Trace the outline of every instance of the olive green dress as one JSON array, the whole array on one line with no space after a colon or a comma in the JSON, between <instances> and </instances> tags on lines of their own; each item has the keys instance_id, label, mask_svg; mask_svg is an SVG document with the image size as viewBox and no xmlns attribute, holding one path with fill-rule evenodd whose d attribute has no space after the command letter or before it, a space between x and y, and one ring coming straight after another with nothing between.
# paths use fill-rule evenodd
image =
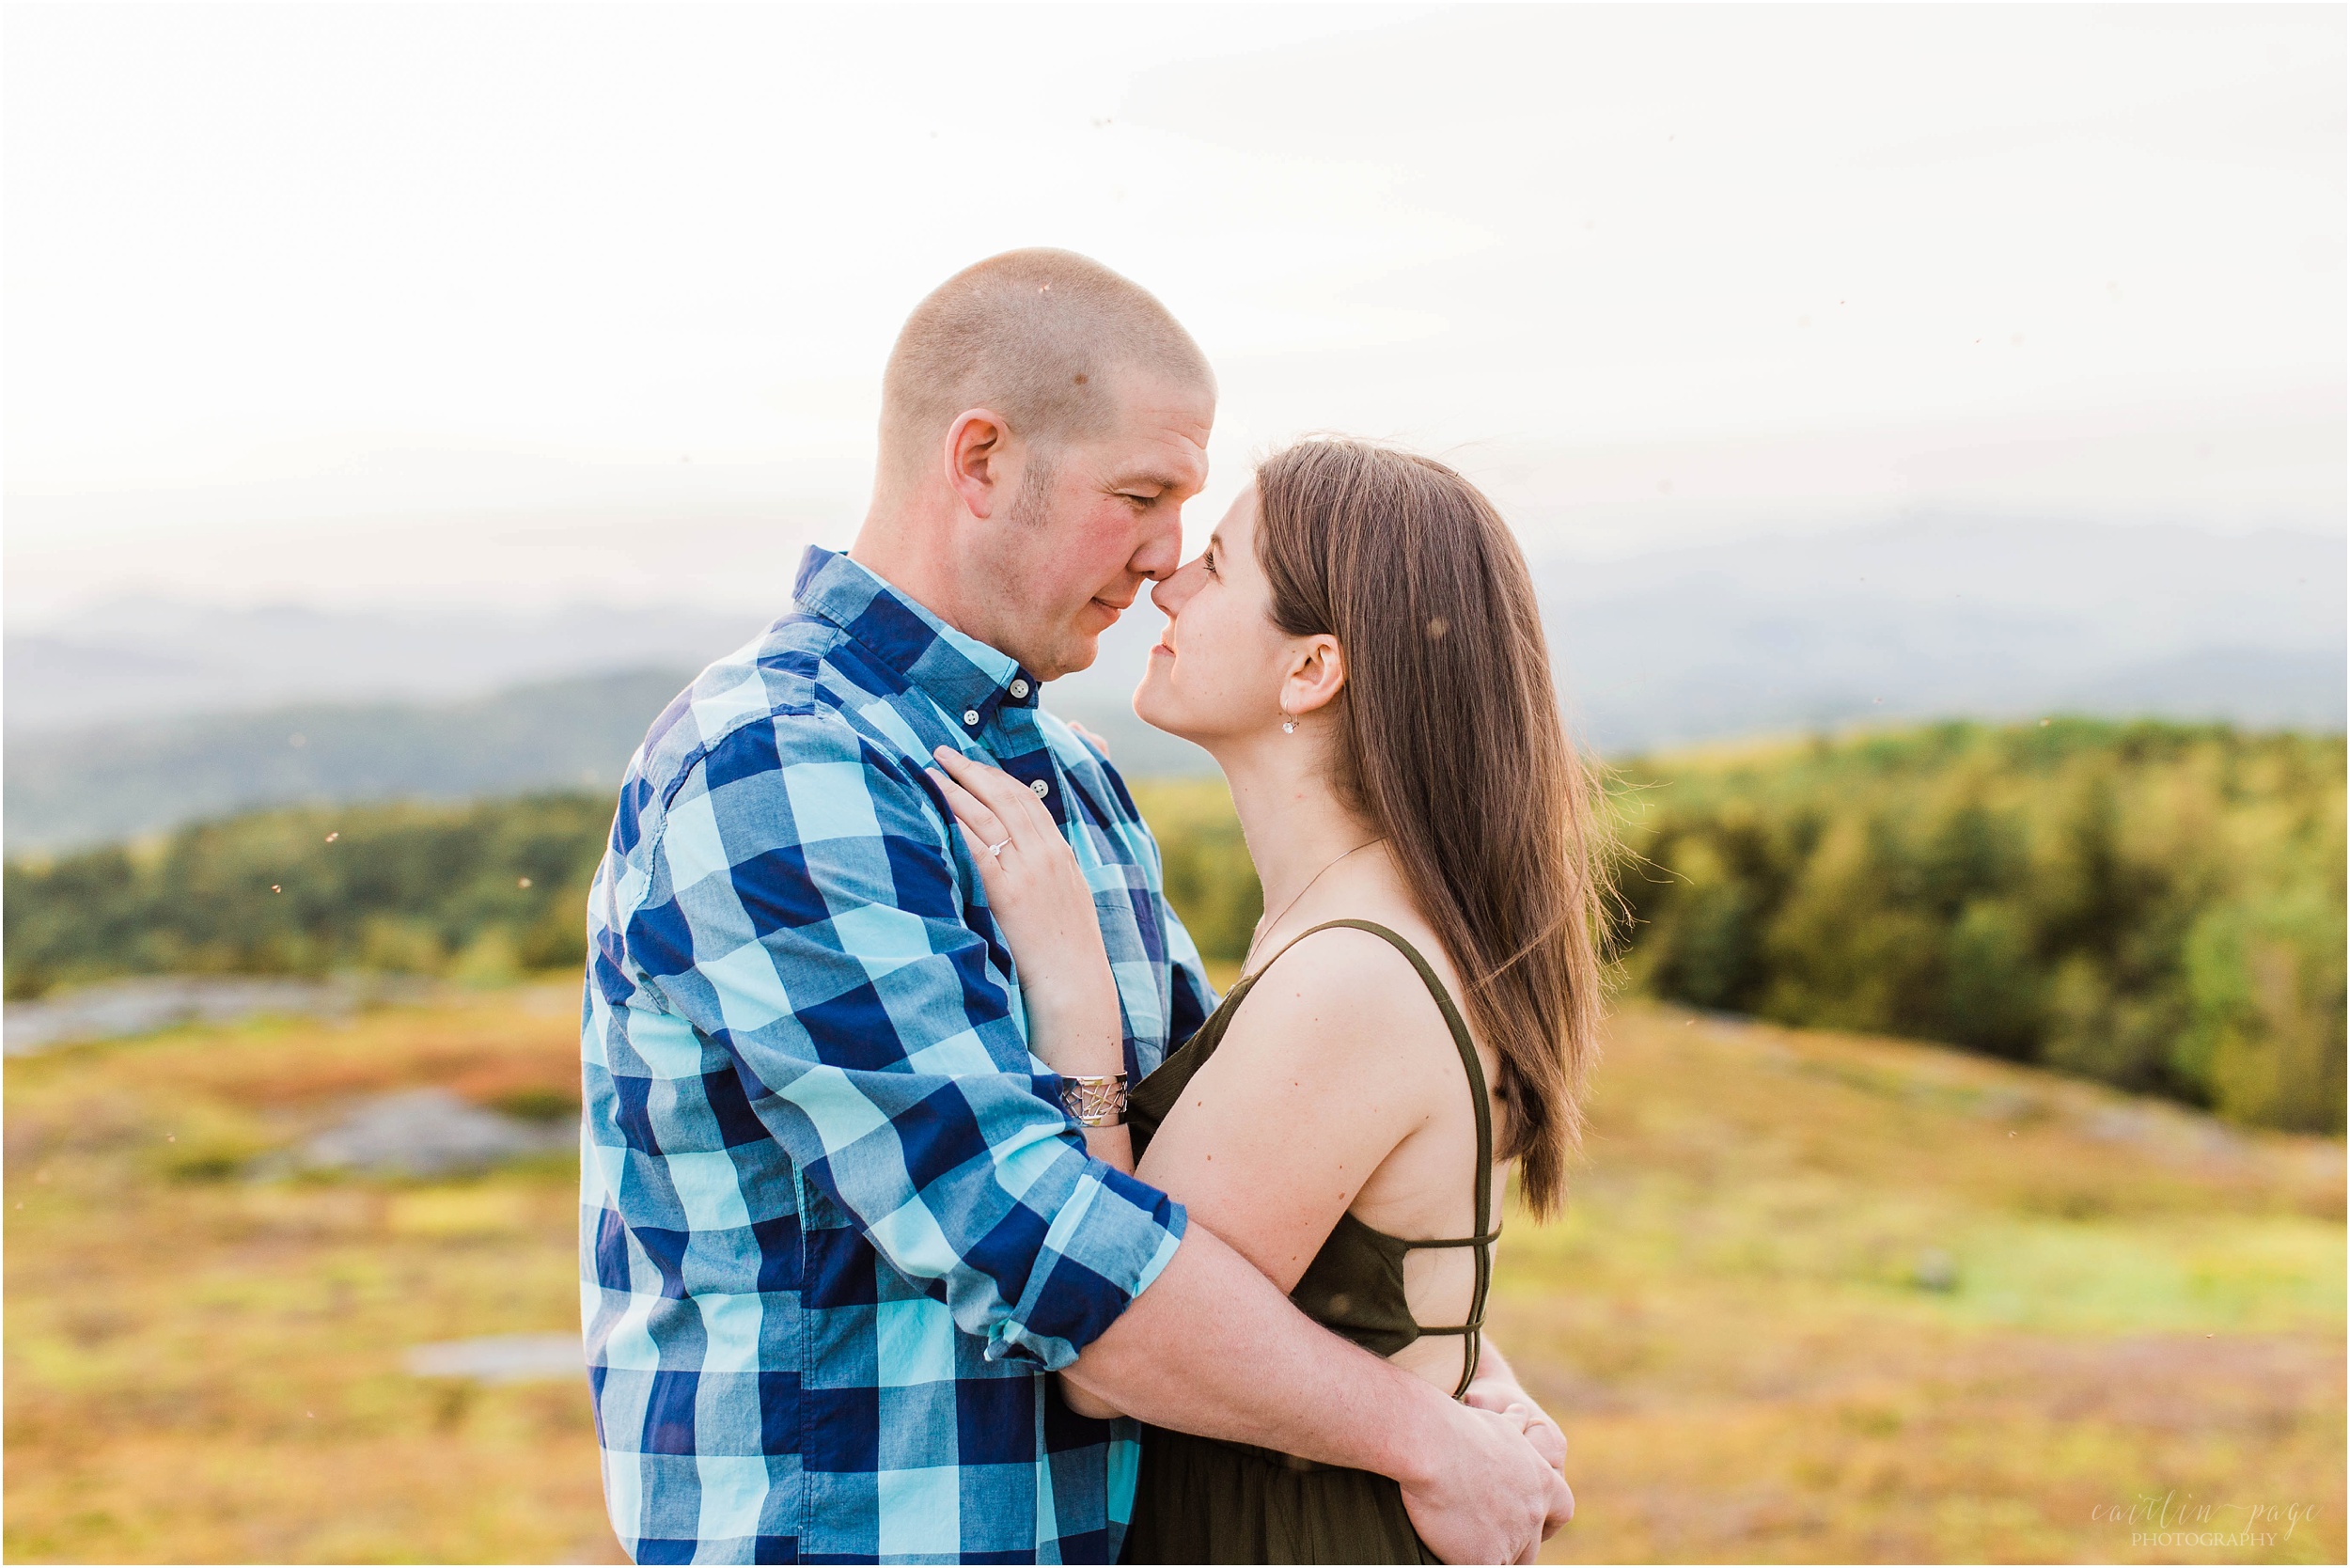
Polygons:
<instances>
[{"instance_id":1,"label":"olive green dress","mask_svg":"<svg viewBox=\"0 0 2350 1568\"><path fill-rule=\"evenodd\" d=\"M1125 1540L1124 1560L1138 1563L1435 1562L1411 1526L1397 1482L1371 1472L1330 1466L1257 1448L1146 1426L1133 1519ZM1359 920L1336 920L1300 935L1343 926L1381 936L1407 956L1434 997L1459 1049L1473 1096L1477 1137L1473 1237L1405 1241L1343 1215L1290 1294L1306 1315L1378 1355L1389 1356L1426 1335L1463 1336L1467 1344L1458 1399L1473 1375L1491 1275L1493 1136L1485 1076L1465 1026L1433 967L1408 941L1384 927ZM1194 1075L1214 1052L1240 1004L1274 960L1238 983L1198 1031L1132 1092L1128 1120L1137 1159ZM1415 1323L1406 1299L1402 1268L1407 1252L1431 1247L1475 1248L1475 1282L1469 1320L1461 1325L1429 1328Z\"/></svg>"}]
</instances>

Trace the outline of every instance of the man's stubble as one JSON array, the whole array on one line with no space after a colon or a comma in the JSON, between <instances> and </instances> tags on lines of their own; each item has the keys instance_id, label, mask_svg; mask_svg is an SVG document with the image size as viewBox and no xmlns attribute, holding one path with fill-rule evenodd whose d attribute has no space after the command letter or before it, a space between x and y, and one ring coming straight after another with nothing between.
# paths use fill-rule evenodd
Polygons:
<instances>
[{"instance_id":1,"label":"man's stubble","mask_svg":"<svg viewBox=\"0 0 2350 1568\"><path fill-rule=\"evenodd\" d=\"M1007 515L1010 559L1006 562L999 605L1014 635L997 645L1046 682L1091 666L1098 653L1098 637L1080 637L1059 620L1049 626L1037 626L1023 591L1026 568L1051 529L1054 493L1059 475L1061 455L1049 447L1037 447L1026 465ZM1035 639L1039 634L1053 639L1048 645Z\"/></svg>"}]
</instances>

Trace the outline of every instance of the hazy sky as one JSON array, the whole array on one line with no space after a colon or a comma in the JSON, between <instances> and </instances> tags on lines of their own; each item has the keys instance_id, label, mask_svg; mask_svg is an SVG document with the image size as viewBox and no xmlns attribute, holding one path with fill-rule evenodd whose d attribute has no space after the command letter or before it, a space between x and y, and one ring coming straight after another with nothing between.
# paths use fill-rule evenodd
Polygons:
<instances>
[{"instance_id":1,"label":"hazy sky","mask_svg":"<svg viewBox=\"0 0 2350 1568\"><path fill-rule=\"evenodd\" d=\"M1159 291L1217 363L1225 391L1202 533L1258 448L1308 428L1398 436L1449 454L1490 485L1535 551L1607 552L1917 513L1998 513L2336 530L2345 519L2344 10L2328 8L1101 8L10 7L0 73L7 607L25 619L127 588L224 601L547 601L588 595L776 603L802 541L844 541L863 507L882 358L914 300L963 263L1020 243L1080 248Z\"/></svg>"}]
</instances>

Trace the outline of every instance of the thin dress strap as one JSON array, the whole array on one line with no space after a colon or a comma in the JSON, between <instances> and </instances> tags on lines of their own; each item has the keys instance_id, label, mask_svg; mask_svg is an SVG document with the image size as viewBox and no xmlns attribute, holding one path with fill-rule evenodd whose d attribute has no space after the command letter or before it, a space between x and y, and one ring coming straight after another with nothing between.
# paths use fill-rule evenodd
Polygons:
<instances>
[{"instance_id":1,"label":"thin dress strap","mask_svg":"<svg viewBox=\"0 0 2350 1568\"><path fill-rule=\"evenodd\" d=\"M1475 1279L1471 1308L1465 1325L1418 1331L1424 1337L1459 1335L1465 1339L1464 1371L1453 1398L1463 1397L1473 1379L1481 1356L1481 1328L1491 1285L1492 1245L1499 1233L1491 1221L1491 1191L1494 1141L1487 1079L1465 1022L1433 966L1411 942L1388 928L1356 918L1324 922L1294 938L1241 982L1239 989L1249 987L1278 959L1306 937L1335 928L1355 929L1379 936L1398 949L1411 963L1437 1004L1458 1049L1471 1090L1477 1143L1477 1160L1474 1201L1475 1235L1464 1238L1403 1242L1407 1249L1469 1247L1474 1249Z\"/></svg>"}]
</instances>

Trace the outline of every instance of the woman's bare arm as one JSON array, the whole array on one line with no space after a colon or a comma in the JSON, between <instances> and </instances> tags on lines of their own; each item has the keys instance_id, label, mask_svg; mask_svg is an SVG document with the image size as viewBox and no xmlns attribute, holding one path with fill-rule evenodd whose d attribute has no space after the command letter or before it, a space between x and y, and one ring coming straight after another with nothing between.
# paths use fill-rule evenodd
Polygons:
<instances>
[{"instance_id":1,"label":"woman's bare arm","mask_svg":"<svg viewBox=\"0 0 2350 1568\"><path fill-rule=\"evenodd\" d=\"M1444 1030L1442 1019L1414 970L1387 943L1368 933L1341 928L1310 936L1287 952L1254 984L1218 1046L1154 1137L1137 1174L1186 1204L1193 1216L1254 1262L1284 1292L1292 1287L1371 1175L1406 1138L1426 1123L1436 1095L1458 1091L1449 1042L1439 1056L1415 1029Z\"/></svg>"},{"instance_id":2,"label":"woman's bare arm","mask_svg":"<svg viewBox=\"0 0 2350 1568\"><path fill-rule=\"evenodd\" d=\"M1386 943L1369 934L1340 929L1311 937L1285 955L1249 992L1210 1060L1199 1070L1152 1141L1136 1173L1185 1204L1191 1217L1246 1258L1283 1293L1292 1288L1372 1172L1426 1118L1425 1107L1442 1081L1429 1068L1441 1060L1397 1027L1416 1005L1439 1030L1443 1023L1413 970ZM1101 1417L1119 1412L1064 1377L1064 1394L1078 1413Z\"/></svg>"}]
</instances>

